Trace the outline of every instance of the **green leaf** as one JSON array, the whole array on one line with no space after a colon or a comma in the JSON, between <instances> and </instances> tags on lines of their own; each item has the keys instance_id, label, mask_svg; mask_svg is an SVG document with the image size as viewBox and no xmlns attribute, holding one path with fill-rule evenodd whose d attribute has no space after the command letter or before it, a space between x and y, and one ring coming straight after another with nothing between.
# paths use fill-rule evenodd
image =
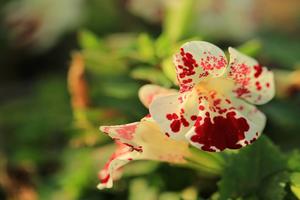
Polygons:
<instances>
[{"instance_id":1,"label":"green leaf","mask_svg":"<svg viewBox=\"0 0 300 200\"><path fill-rule=\"evenodd\" d=\"M146 62L153 63L155 60L155 56L154 41L148 36L150 35L144 34L140 34L137 40L138 48L139 55L141 60L148 61Z\"/></svg>"},{"instance_id":2,"label":"green leaf","mask_svg":"<svg viewBox=\"0 0 300 200\"><path fill-rule=\"evenodd\" d=\"M180 194L173 192L163 192L165 193L161 193L159 196L158 200L181 200L180 195Z\"/></svg>"},{"instance_id":3,"label":"green leaf","mask_svg":"<svg viewBox=\"0 0 300 200\"><path fill-rule=\"evenodd\" d=\"M163 26L163 31L170 39L170 40L174 42L179 40L179 39L183 38L183 36L187 34L189 28L188 26L192 23L189 23L193 16L193 9L195 5L196 1L194 0L185 0L183 1L177 1L172 3L168 8L166 14L165 20Z\"/></svg>"},{"instance_id":4,"label":"green leaf","mask_svg":"<svg viewBox=\"0 0 300 200\"><path fill-rule=\"evenodd\" d=\"M166 36L166 34L161 34L155 42L155 47L156 55L160 58L164 58L170 56L173 52L172 53L173 47L173 45L169 37Z\"/></svg>"},{"instance_id":5,"label":"green leaf","mask_svg":"<svg viewBox=\"0 0 300 200\"><path fill-rule=\"evenodd\" d=\"M154 187L149 186L148 182L144 179L140 178L132 181L131 180L130 187L129 196L129 200L142 200L140 199L147 200L156 200L158 195L157 189Z\"/></svg>"},{"instance_id":6,"label":"green leaf","mask_svg":"<svg viewBox=\"0 0 300 200\"><path fill-rule=\"evenodd\" d=\"M299 171L300 173L300 153L299 151L295 151L291 153L288 159L288 166L290 170L295 171Z\"/></svg>"},{"instance_id":7,"label":"green leaf","mask_svg":"<svg viewBox=\"0 0 300 200\"><path fill-rule=\"evenodd\" d=\"M249 56L256 56L259 52L261 50L262 46L261 42L257 39L253 39L253 40L248 41L242 45L237 48L240 51Z\"/></svg>"},{"instance_id":8,"label":"green leaf","mask_svg":"<svg viewBox=\"0 0 300 200\"><path fill-rule=\"evenodd\" d=\"M289 173L285 171L272 176L271 176L265 179L261 185L261 187L259 191L260 195L259 197L262 199L279 200L284 199L284 198L286 194L285 188L289 180Z\"/></svg>"},{"instance_id":9,"label":"green leaf","mask_svg":"<svg viewBox=\"0 0 300 200\"><path fill-rule=\"evenodd\" d=\"M300 199L300 172L295 172L297 173L292 173L290 178L291 180L291 190L298 199Z\"/></svg>"},{"instance_id":10,"label":"green leaf","mask_svg":"<svg viewBox=\"0 0 300 200\"><path fill-rule=\"evenodd\" d=\"M138 161L130 163L130 165L125 166L124 169L123 177L138 176L139 176L151 173L152 172L157 169L157 168L159 164L158 162L150 161Z\"/></svg>"},{"instance_id":11,"label":"green leaf","mask_svg":"<svg viewBox=\"0 0 300 200\"><path fill-rule=\"evenodd\" d=\"M174 83L178 82L177 81L177 79L175 67L173 63L171 58L167 58L169 59L165 59L162 63L162 69L165 75Z\"/></svg>"},{"instance_id":12,"label":"green leaf","mask_svg":"<svg viewBox=\"0 0 300 200\"><path fill-rule=\"evenodd\" d=\"M141 67L134 69L131 73L131 77L135 79L145 80L155 84L162 85L168 87L170 87L172 84L168 78L159 70L154 68L146 67Z\"/></svg>"},{"instance_id":13,"label":"green leaf","mask_svg":"<svg viewBox=\"0 0 300 200\"><path fill-rule=\"evenodd\" d=\"M222 179L219 183L220 199L237 198L256 198L264 196L263 199L282 199L280 195L276 198L272 196L265 196L264 191L268 191L273 190L274 193L283 194L283 189L280 184L282 183L286 183L286 175L281 175L286 169L286 159L276 146L265 136L261 136L261 138L253 144L240 150L239 154L232 154L229 160L228 165L225 169Z\"/></svg>"},{"instance_id":14,"label":"green leaf","mask_svg":"<svg viewBox=\"0 0 300 200\"><path fill-rule=\"evenodd\" d=\"M81 48L86 49L99 49L103 48L102 42L100 40L96 35L91 32L87 30L83 30L79 32L79 37L78 37Z\"/></svg>"}]
</instances>

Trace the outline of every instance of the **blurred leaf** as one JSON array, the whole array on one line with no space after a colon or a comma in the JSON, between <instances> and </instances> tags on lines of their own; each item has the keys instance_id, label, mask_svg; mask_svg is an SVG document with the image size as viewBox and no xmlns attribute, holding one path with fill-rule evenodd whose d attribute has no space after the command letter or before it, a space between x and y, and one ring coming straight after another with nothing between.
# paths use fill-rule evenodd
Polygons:
<instances>
[{"instance_id":1,"label":"blurred leaf","mask_svg":"<svg viewBox=\"0 0 300 200\"><path fill-rule=\"evenodd\" d=\"M269 196L265 197L264 191L273 190L274 193L283 194L282 188L280 183L286 183L286 179L285 175L278 175L286 170L286 160L277 147L273 145L271 141L266 136L261 136L260 139L253 144L240 150L238 154L232 156L225 170L221 180L219 183L220 199L250 197L254 198L264 196L264 199L268 199L272 200L279 199L283 199L282 196L274 197Z\"/></svg>"},{"instance_id":2,"label":"blurred leaf","mask_svg":"<svg viewBox=\"0 0 300 200\"><path fill-rule=\"evenodd\" d=\"M289 173L287 172L282 172L278 173L265 179L261 185L261 188L259 188L260 192L260 199L271 200L279 200L284 199L287 193L286 194L285 188L287 184L289 181Z\"/></svg>"},{"instance_id":3,"label":"blurred leaf","mask_svg":"<svg viewBox=\"0 0 300 200\"><path fill-rule=\"evenodd\" d=\"M198 193L197 195L197 188L195 187L189 187L185 189L181 192L181 198L184 200L197 200Z\"/></svg>"},{"instance_id":4,"label":"blurred leaf","mask_svg":"<svg viewBox=\"0 0 300 200\"><path fill-rule=\"evenodd\" d=\"M300 172L296 172L298 173L292 173L290 179L291 177L291 190L298 199L300 199Z\"/></svg>"},{"instance_id":5,"label":"blurred leaf","mask_svg":"<svg viewBox=\"0 0 300 200\"><path fill-rule=\"evenodd\" d=\"M277 34L273 32L271 33L265 34L262 38L263 49L262 54L266 57L268 57L271 62L281 66L281 68L292 69L293 69L296 64L300 62L300 58L299 54L300 50L300 46L299 44L300 42L299 37L297 38L290 37L286 35L281 35L277 33Z\"/></svg>"},{"instance_id":6,"label":"blurred leaf","mask_svg":"<svg viewBox=\"0 0 300 200\"><path fill-rule=\"evenodd\" d=\"M136 83L132 82L119 82L115 81L117 82L103 82L102 87L101 86L102 91L99 91L104 95L109 96L121 99L132 97L136 96L136 93L139 87L140 86Z\"/></svg>"},{"instance_id":7,"label":"blurred leaf","mask_svg":"<svg viewBox=\"0 0 300 200\"><path fill-rule=\"evenodd\" d=\"M130 182L129 200L142 200L140 199L147 200L157 200L157 189L148 185L147 181L144 179L138 178L140 179L135 179Z\"/></svg>"},{"instance_id":8,"label":"blurred leaf","mask_svg":"<svg viewBox=\"0 0 300 200\"><path fill-rule=\"evenodd\" d=\"M162 85L166 87L170 87L172 84L163 73L159 70L154 68L148 67L141 67L134 69L131 73L131 77L133 77L135 79L145 80L155 84Z\"/></svg>"},{"instance_id":9,"label":"blurred leaf","mask_svg":"<svg viewBox=\"0 0 300 200\"><path fill-rule=\"evenodd\" d=\"M125 166L124 171L124 172L123 176L126 177L142 175L148 174L152 172L157 169L157 168L159 164L158 162L150 161L136 161L132 163L130 163L130 165Z\"/></svg>"},{"instance_id":10,"label":"blurred leaf","mask_svg":"<svg viewBox=\"0 0 300 200\"><path fill-rule=\"evenodd\" d=\"M94 75L101 75L110 76L124 74L127 70L127 64L120 58L116 55L111 52L104 52L92 50L83 50L82 52L85 60L86 66L86 70L89 71Z\"/></svg>"},{"instance_id":11,"label":"blurred leaf","mask_svg":"<svg viewBox=\"0 0 300 200\"><path fill-rule=\"evenodd\" d=\"M155 55L154 42L150 37L150 36L144 33L142 34L140 34L137 39L138 45L138 50L140 57L140 59L149 63L154 63L155 59Z\"/></svg>"},{"instance_id":12,"label":"blurred leaf","mask_svg":"<svg viewBox=\"0 0 300 200\"><path fill-rule=\"evenodd\" d=\"M189 21L192 20L194 10L196 1L194 0L186 0L182 1L173 1L167 9L166 16L164 20L163 27L163 31L170 40L174 42L179 40L183 38L187 32L189 28L188 26L190 25Z\"/></svg>"},{"instance_id":13,"label":"blurred leaf","mask_svg":"<svg viewBox=\"0 0 300 200\"><path fill-rule=\"evenodd\" d=\"M156 53L159 58L164 58L170 56L172 53L174 44L172 44L172 43L169 37L168 38L165 34L161 34L157 39L155 42L155 47Z\"/></svg>"},{"instance_id":14,"label":"blurred leaf","mask_svg":"<svg viewBox=\"0 0 300 200\"><path fill-rule=\"evenodd\" d=\"M172 61L172 58L168 58L164 60L163 59L162 65L162 69L164 73L173 83L177 83L178 84L176 72L175 67Z\"/></svg>"},{"instance_id":15,"label":"blurred leaf","mask_svg":"<svg viewBox=\"0 0 300 200\"><path fill-rule=\"evenodd\" d=\"M251 39L253 40L248 41L241 45L242 46L237 47L238 50L249 56L253 56L252 57L257 55L260 51L262 47L262 46L261 42L257 39Z\"/></svg>"},{"instance_id":16,"label":"blurred leaf","mask_svg":"<svg viewBox=\"0 0 300 200\"><path fill-rule=\"evenodd\" d=\"M163 192L165 193L161 193L159 196L158 200L181 200L180 194L173 192Z\"/></svg>"},{"instance_id":17,"label":"blurred leaf","mask_svg":"<svg viewBox=\"0 0 300 200\"><path fill-rule=\"evenodd\" d=\"M91 32L87 30L83 30L79 32L79 43L81 47L81 48L86 49L98 49L100 50L104 48L102 43L98 37L94 34Z\"/></svg>"},{"instance_id":18,"label":"blurred leaf","mask_svg":"<svg viewBox=\"0 0 300 200\"><path fill-rule=\"evenodd\" d=\"M28 162L33 165L36 165L47 162L57 158L57 156L64 146L72 118L72 113L70 109L65 80L60 77L46 77L38 82L30 91L26 91L27 96L20 95L18 98L7 102L0 105L0 132L4 133L4 139L0 141L0 147L5 149L9 156L11 162L17 163ZM26 86L25 84L20 88L19 92L23 91Z\"/></svg>"},{"instance_id":19,"label":"blurred leaf","mask_svg":"<svg viewBox=\"0 0 300 200\"><path fill-rule=\"evenodd\" d=\"M300 173L300 153L298 149L297 151L293 151L289 156L288 161L288 166L290 170L295 171L299 171Z\"/></svg>"}]
</instances>

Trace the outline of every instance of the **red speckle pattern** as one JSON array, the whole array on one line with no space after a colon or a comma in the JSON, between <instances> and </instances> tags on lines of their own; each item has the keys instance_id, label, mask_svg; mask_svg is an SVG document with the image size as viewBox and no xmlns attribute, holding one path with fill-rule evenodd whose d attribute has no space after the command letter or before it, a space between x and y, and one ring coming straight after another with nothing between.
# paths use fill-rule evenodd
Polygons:
<instances>
[{"instance_id":1,"label":"red speckle pattern","mask_svg":"<svg viewBox=\"0 0 300 200\"><path fill-rule=\"evenodd\" d=\"M220 76L223 72L221 69L225 68L227 64L227 60L223 54L218 55L218 53L209 51L204 48L195 53L189 52L184 47L180 49L180 53L175 56L175 60L177 75L178 80L180 84L180 92L185 92L189 91L193 88L195 84L198 84L199 80L203 78L207 77L212 74L215 76Z\"/></svg>"},{"instance_id":2,"label":"red speckle pattern","mask_svg":"<svg viewBox=\"0 0 300 200\"><path fill-rule=\"evenodd\" d=\"M191 136L191 141L203 145L200 149L207 151L216 151L216 149L221 151L226 148L237 149L243 147L237 143L245 138L245 133L249 130L249 126L246 119L241 117L236 119L236 112L227 112L226 117L218 116L211 118L208 112L202 125L195 126L195 135Z\"/></svg>"},{"instance_id":3,"label":"red speckle pattern","mask_svg":"<svg viewBox=\"0 0 300 200\"><path fill-rule=\"evenodd\" d=\"M256 65L253 67L255 71L254 77L257 78L261 75L263 70L262 71L262 66L260 65Z\"/></svg>"},{"instance_id":4,"label":"red speckle pattern","mask_svg":"<svg viewBox=\"0 0 300 200\"><path fill-rule=\"evenodd\" d=\"M218 57L217 57L213 55L208 51L203 53L203 54L207 56L200 59L200 64L202 68L204 71L208 71L218 69L224 68L227 64L227 62L225 58L221 55Z\"/></svg>"},{"instance_id":5,"label":"red speckle pattern","mask_svg":"<svg viewBox=\"0 0 300 200\"><path fill-rule=\"evenodd\" d=\"M116 129L116 131L119 135L121 137L128 140L132 140L133 138L133 134L134 134L137 127L137 125L135 124L130 124L132 125L128 125L118 129Z\"/></svg>"},{"instance_id":6,"label":"red speckle pattern","mask_svg":"<svg viewBox=\"0 0 300 200\"><path fill-rule=\"evenodd\" d=\"M189 123L184 116L184 110L182 109L179 116L175 113L169 114L166 115L166 117L170 122L171 120L170 126L170 130L171 128L172 132L176 133L180 131L181 127L181 126L188 127L189 125Z\"/></svg>"}]
</instances>

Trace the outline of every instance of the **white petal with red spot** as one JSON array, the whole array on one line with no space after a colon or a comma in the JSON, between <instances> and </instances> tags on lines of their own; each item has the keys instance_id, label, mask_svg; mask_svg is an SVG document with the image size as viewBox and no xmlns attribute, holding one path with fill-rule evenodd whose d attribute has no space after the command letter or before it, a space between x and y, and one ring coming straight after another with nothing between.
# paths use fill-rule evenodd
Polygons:
<instances>
[{"instance_id":1,"label":"white petal with red spot","mask_svg":"<svg viewBox=\"0 0 300 200\"><path fill-rule=\"evenodd\" d=\"M174 93L178 92L177 91L173 89L169 89L156 85L151 84L147 84L147 85L142 86L139 91L139 96L140 100L144 105L144 106L148 108L151 103L154 99L155 98L159 96L168 95Z\"/></svg>"},{"instance_id":2,"label":"white petal with red spot","mask_svg":"<svg viewBox=\"0 0 300 200\"><path fill-rule=\"evenodd\" d=\"M104 168L99 172L99 176L100 182L97 187L99 188L97 189L111 188L113 185L113 181L116 177L116 172L122 167L132 160L136 160L138 159L140 155L137 151L133 151L126 145L120 144L116 144L118 145L116 150L114 154L110 157L109 161L105 164Z\"/></svg>"},{"instance_id":3,"label":"white petal with red spot","mask_svg":"<svg viewBox=\"0 0 300 200\"><path fill-rule=\"evenodd\" d=\"M232 149L237 149L251 143L257 139L265 125L265 116L253 106L234 97L230 98L219 94L214 91L210 91L208 95L208 99L203 99L201 104L204 108L204 112L200 110L198 114L193 118L197 119L193 126L186 135L186 137L192 145L206 151L222 151L227 148Z\"/></svg>"},{"instance_id":4,"label":"white petal with red spot","mask_svg":"<svg viewBox=\"0 0 300 200\"><path fill-rule=\"evenodd\" d=\"M185 140L185 133L190 129L192 121L191 116L197 114L198 101L197 96L192 94L196 91L192 91L184 93L165 96L156 98L152 103L149 108L150 113L152 117L159 125L162 129L162 131L173 139L180 140Z\"/></svg>"},{"instance_id":5,"label":"white petal with red spot","mask_svg":"<svg viewBox=\"0 0 300 200\"><path fill-rule=\"evenodd\" d=\"M101 126L100 129L101 131L106 133L112 138L123 143L130 147L131 147L138 151L141 151L141 146L137 143L136 139L137 125L140 123L136 122L134 123L127 124L123 125L107 126Z\"/></svg>"},{"instance_id":6,"label":"white petal with red spot","mask_svg":"<svg viewBox=\"0 0 300 200\"><path fill-rule=\"evenodd\" d=\"M254 104L263 104L271 100L274 96L275 91L274 84L274 80L273 73L266 68L259 65L257 61L243 54L232 48L229 48L230 58L230 63L225 76L234 81L234 86L232 90L237 97L242 98Z\"/></svg>"},{"instance_id":7,"label":"white petal with red spot","mask_svg":"<svg viewBox=\"0 0 300 200\"><path fill-rule=\"evenodd\" d=\"M129 124L129 128L133 124L136 126L134 133L134 141L140 149L129 147L127 143L122 145L112 156L109 162L105 166L103 170L101 170L99 175L101 182L98 186L99 189L108 188L112 186L112 182L114 175L118 169L126 164L131 160L141 160L141 159L162 161L172 163L181 164L186 163L185 157L190 155L188 148L188 143L184 141L179 141L173 140L168 137L162 133L160 127L156 124L154 120L148 117L149 118L143 118L141 122L137 122L135 123ZM108 127L102 130L108 131L108 135L114 135L110 132L115 132L115 128L121 126L114 126ZM128 127L128 125L124 125L123 127ZM124 141L120 139L119 141Z\"/></svg>"},{"instance_id":8,"label":"white petal with red spot","mask_svg":"<svg viewBox=\"0 0 300 200\"><path fill-rule=\"evenodd\" d=\"M181 47L180 52L175 55L173 60L176 67L177 75L178 80L180 85L180 91L183 92L191 90L193 87L203 80L207 78L213 77L217 77L221 76L224 72L227 65L227 61L223 51L216 46L210 43L202 41L194 41L186 43Z\"/></svg>"}]
</instances>

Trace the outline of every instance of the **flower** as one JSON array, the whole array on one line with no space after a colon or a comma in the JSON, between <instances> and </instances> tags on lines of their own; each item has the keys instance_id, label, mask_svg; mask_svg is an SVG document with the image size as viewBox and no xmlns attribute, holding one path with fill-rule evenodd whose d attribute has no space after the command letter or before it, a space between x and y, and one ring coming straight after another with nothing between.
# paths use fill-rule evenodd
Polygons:
<instances>
[{"instance_id":1,"label":"flower","mask_svg":"<svg viewBox=\"0 0 300 200\"><path fill-rule=\"evenodd\" d=\"M266 117L253 104L263 104L272 99L274 95L274 86L273 73L260 65L253 59L229 47L230 60L229 65L222 50L212 44L201 41L193 41L185 44L181 47L180 52L174 56L178 81L180 89L179 91L167 89L154 85L144 85L139 92L139 96L142 102L150 110L150 115L145 117L139 122L124 125L112 126L101 126L100 129L119 143L117 150L99 174L101 182L97 187L101 189L112 187L115 171L132 160L139 160L143 159L163 161L178 164L187 164L188 160L194 157L189 149L190 144L195 147L210 152L222 151L226 149L237 149L252 143L259 137L265 125Z\"/></svg>"},{"instance_id":2,"label":"flower","mask_svg":"<svg viewBox=\"0 0 300 200\"><path fill-rule=\"evenodd\" d=\"M233 48L229 48L230 59L229 64L223 51L216 46L207 42L199 41L193 41L185 44L180 48L180 52L173 57L180 89L178 93L157 98L153 101L149 108L151 116L168 135L173 139L187 141L192 145L202 150L214 152L226 149L237 149L247 145L255 141L260 135L265 125L266 118L253 104L261 105L267 102L273 98L275 91L273 73L265 67L259 65L257 61L239 52Z\"/></svg>"},{"instance_id":3,"label":"flower","mask_svg":"<svg viewBox=\"0 0 300 200\"><path fill-rule=\"evenodd\" d=\"M111 157L99 174L99 177L101 182L98 186L99 189L107 188L111 188L113 184L113 180L116 176L116 171L123 166L132 160L155 160L178 164L183 164L187 162L184 158L189 156L190 154L188 147L188 143L184 141L178 141L170 139L168 136L164 135L156 122L148 115L141 120L142 121L123 125L111 126L101 126L100 130L106 133L117 142L117 148L115 152ZM172 94L176 93L176 90L170 90L154 85L145 85L140 89L139 94L142 103L147 107L148 107L153 100L160 96Z\"/></svg>"}]
</instances>

